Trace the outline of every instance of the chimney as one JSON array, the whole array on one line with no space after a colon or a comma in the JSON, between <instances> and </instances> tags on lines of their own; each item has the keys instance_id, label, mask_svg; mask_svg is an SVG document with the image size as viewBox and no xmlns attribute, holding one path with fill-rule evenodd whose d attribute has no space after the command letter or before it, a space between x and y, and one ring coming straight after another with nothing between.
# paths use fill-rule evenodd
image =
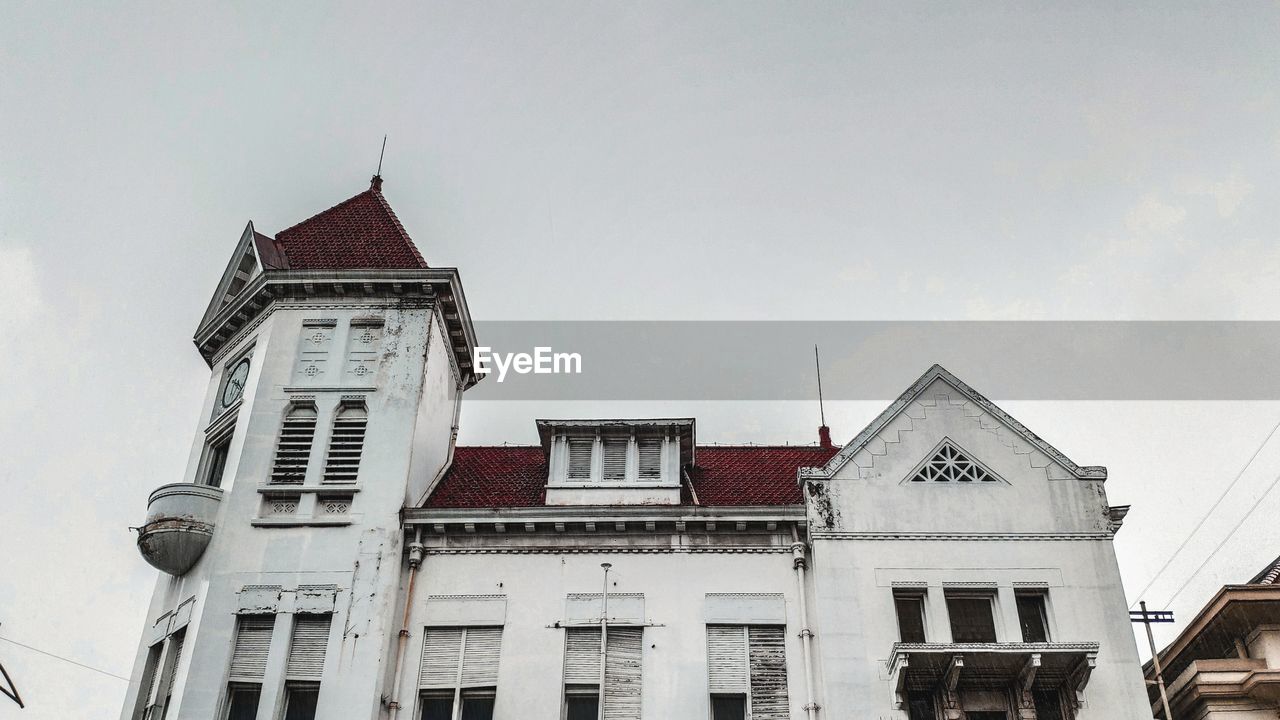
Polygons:
<instances>
[{"instance_id":1,"label":"chimney","mask_svg":"<svg viewBox=\"0 0 1280 720\"><path fill-rule=\"evenodd\" d=\"M381 191L383 181L380 175L374 175L371 180L370 188L372 191L380 193Z\"/></svg>"},{"instance_id":2,"label":"chimney","mask_svg":"<svg viewBox=\"0 0 1280 720\"><path fill-rule=\"evenodd\" d=\"M830 434L830 430L828 426L823 425L818 428L819 440L819 446L824 449L831 449L833 446Z\"/></svg>"}]
</instances>

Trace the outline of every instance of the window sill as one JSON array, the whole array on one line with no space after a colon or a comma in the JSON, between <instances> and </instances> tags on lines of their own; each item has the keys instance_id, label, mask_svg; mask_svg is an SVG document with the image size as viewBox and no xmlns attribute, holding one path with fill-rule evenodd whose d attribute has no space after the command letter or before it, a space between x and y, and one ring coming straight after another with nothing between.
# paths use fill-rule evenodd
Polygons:
<instances>
[{"instance_id":1,"label":"window sill","mask_svg":"<svg viewBox=\"0 0 1280 720\"><path fill-rule=\"evenodd\" d=\"M306 518L302 517L294 518L272 517L256 518L250 521L253 527L304 527L313 526L322 527L345 526L353 524L356 518L350 516L342 518Z\"/></svg>"},{"instance_id":2,"label":"window sill","mask_svg":"<svg viewBox=\"0 0 1280 720\"><path fill-rule=\"evenodd\" d=\"M284 392L291 393L324 392L369 393L376 392L376 386L351 386L317 385L313 386L305 385L291 385L284 388Z\"/></svg>"},{"instance_id":3,"label":"window sill","mask_svg":"<svg viewBox=\"0 0 1280 720\"><path fill-rule=\"evenodd\" d=\"M352 493L357 493L362 489L359 483L353 484L303 485L290 485L286 484L264 485L258 486L257 492L266 495L289 495L319 493L345 494Z\"/></svg>"}]
</instances>

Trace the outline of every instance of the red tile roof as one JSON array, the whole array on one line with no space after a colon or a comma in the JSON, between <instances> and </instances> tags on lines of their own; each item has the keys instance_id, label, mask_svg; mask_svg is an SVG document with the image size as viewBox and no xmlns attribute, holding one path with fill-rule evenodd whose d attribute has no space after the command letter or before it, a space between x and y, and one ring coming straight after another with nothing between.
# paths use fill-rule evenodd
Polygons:
<instances>
[{"instance_id":1,"label":"red tile roof","mask_svg":"<svg viewBox=\"0 0 1280 720\"><path fill-rule=\"evenodd\" d=\"M804 502L795 478L798 467L822 465L840 449L809 446L699 446L696 451L697 466L689 468L689 478L702 506L764 505L795 505ZM447 474L424 505L430 508L483 508L540 506L544 504L548 467L541 446L461 446L456 448L453 463ZM682 488L682 504L693 505L692 497L685 482Z\"/></svg>"},{"instance_id":2,"label":"red tile roof","mask_svg":"<svg viewBox=\"0 0 1280 720\"><path fill-rule=\"evenodd\" d=\"M309 270L388 269L420 269L428 266L380 191L380 179L376 178L369 189L277 234L272 243L276 252L269 262L276 265L278 269Z\"/></svg>"}]
</instances>

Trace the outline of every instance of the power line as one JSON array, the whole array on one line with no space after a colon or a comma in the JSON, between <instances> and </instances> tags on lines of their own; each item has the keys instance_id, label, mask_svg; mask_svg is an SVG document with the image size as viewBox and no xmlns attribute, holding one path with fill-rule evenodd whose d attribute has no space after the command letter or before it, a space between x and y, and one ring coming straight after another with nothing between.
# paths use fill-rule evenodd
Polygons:
<instances>
[{"instance_id":1,"label":"power line","mask_svg":"<svg viewBox=\"0 0 1280 720\"><path fill-rule=\"evenodd\" d=\"M129 678L118 675L77 661L18 642L8 638L0 637L1 640L37 653L86 669L123 681L129 682Z\"/></svg>"},{"instance_id":2,"label":"power line","mask_svg":"<svg viewBox=\"0 0 1280 720\"><path fill-rule=\"evenodd\" d=\"M1166 609L1175 600L1194 578L1225 545L1226 543L1235 533L1261 506L1263 501L1280 483L1280 475L1277 475L1248 512L1237 522L1223 539L1169 599L1165 605Z\"/></svg>"},{"instance_id":3,"label":"power line","mask_svg":"<svg viewBox=\"0 0 1280 720\"><path fill-rule=\"evenodd\" d=\"M1241 468L1235 477L1181 543L1152 577L1143 589L1135 595L1141 599L1167 569L1218 507L1243 476L1246 471L1280 428L1280 421L1278 421L1247 461ZM1137 599L1129 606L1130 610L1139 603Z\"/></svg>"}]
</instances>

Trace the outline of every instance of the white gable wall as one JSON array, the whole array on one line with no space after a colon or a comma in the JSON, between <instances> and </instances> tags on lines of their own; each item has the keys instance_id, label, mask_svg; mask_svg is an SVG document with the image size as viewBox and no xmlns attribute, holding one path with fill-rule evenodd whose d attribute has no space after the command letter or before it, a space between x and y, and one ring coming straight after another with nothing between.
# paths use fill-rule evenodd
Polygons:
<instances>
[{"instance_id":1,"label":"white gable wall","mask_svg":"<svg viewBox=\"0 0 1280 720\"><path fill-rule=\"evenodd\" d=\"M1097 666L1086 689L1080 720L1134 720L1150 718L1111 537L1102 480L1079 480L944 381L938 378L827 480L808 480L806 486L812 524L816 638L826 705L856 718L906 718L905 710L897 710L886 663L899 636L892 592L896 583L925 586L928 642L951 642L944 589L986 586L995 590L997 641L1021 642L1014 592L1020 585L1047 588L1049 622L1052 642L1100 642ZM945 437L1002 479L994 482L911 482L908 477Z\"/></svg>"}]
</instances>

